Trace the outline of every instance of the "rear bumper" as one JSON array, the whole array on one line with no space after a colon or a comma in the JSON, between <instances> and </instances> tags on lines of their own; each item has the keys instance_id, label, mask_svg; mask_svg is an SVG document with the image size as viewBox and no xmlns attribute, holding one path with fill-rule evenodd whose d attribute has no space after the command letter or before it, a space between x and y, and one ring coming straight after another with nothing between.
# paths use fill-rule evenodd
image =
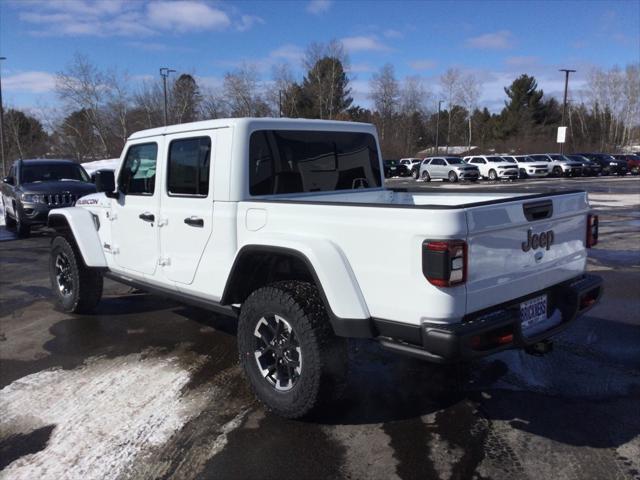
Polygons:
<instances>
[{"instance_id":1,"label":"rear bumper","mask_svg":"<svg viewBox=\"0 0 640 480\"><path fill-rule=\"evenodd\" d=\"M423 323L421 327L410 327L394 322L394 329L385 321L373 320L380 334L377 338L383 347L396 352L440 363L468 360L489 355L507 349L526 348L547 339L565 329L580 315L598 303L603 291L603 283L600 277L593 275L584 275L540 291L466 316L460 323L447 325L428 323ZM520 303L543 294L548 294L548 316L561 315L560 322L550 328L532 336L525 337L520 327Z\"/></svg>"}]
</instances>

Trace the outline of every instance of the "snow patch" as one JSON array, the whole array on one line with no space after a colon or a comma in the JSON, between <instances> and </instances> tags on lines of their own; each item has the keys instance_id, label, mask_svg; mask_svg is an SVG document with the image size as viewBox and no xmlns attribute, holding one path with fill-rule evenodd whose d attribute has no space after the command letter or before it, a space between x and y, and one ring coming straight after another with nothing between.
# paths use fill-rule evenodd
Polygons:
<instances>
[{"instance_id":1,"label":"snow patch","mask_svg":"<svg viewBox=\"0 0 640 480\"><path fill-rule=\"evenodd\" d=\"M137 458L149 449L163 444L188 421L201 412L214 395L215 387L185 393L181 391L190 380L192 371L202 365L206 357L187 351L182 347L169 353L150 348L141 353L110 359L98 357L87 360L82 367L72 370L54 369L42 371L19 379L0 391L0 410L3 414L3 436L29 432L48 425L55 426L45 448L39 452L21 457L10 464L2 473L3 478L21 479L68 478L97 479L116 478L125 473ZM217 453L226 443L226 435L235 425L232 421L215 443Z\"/></svg>"}]
</instances>

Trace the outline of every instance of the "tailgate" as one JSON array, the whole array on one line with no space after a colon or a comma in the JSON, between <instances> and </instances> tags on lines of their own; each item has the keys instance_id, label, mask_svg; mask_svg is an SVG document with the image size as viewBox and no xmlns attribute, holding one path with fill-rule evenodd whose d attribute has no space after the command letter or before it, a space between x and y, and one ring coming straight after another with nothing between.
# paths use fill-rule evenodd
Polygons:
<instances>
[{"instance_id":1,"label":"tailgate","mask_svg":"<svg viewBox=\"0 0 640 480\"><path fill-rule=\"evenodd\" d=\"M577 276L584 272L586 261L585 235L586 231L586 218L589 208L586 192L572 192L486 205L467 208L468 243L467 314L532 293Z\"/></svg>"}]
</instances>

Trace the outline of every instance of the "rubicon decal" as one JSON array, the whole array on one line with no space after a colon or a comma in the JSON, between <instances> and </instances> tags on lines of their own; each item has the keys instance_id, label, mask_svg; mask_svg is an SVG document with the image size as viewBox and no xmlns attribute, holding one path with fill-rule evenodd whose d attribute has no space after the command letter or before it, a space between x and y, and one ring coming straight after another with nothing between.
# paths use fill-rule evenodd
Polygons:
<instances>
[{"instance_id":1,"label":"rubicon decal","mask_svg":"<svg viewBox=\"0 0 640 480\"><path fill-rule=\"evenodd\" d=\"M94 205L98 204L98 200L96 199L81 199L75 204L80 205Z\"/></svg>"},{"instance_id":2,"label":"rubicon decal","mask_svg":"<svg viewBox=\"0 0 640 480\"><path fill-rule=\"evenodd\" d=\"M554 242L554 233L552 229L548 231L539 233L533 233L532 229L527 230L527 242L522 242L521 247L524 252L531 250L535 250L539 248L544 248L547 250L549 250Z\"/></svg>"}]
</instances>

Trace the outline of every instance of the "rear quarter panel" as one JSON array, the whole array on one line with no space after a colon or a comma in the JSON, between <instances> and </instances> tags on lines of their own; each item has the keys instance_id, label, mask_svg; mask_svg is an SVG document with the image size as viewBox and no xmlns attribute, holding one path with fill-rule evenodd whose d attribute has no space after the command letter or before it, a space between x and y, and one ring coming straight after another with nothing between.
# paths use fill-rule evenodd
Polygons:
<instances>
[{"instance_id":1,"label":"rear quarter panel","mask_svg":"<svg viewBox=\"0 0 640 480\"><path fill-rule=\"evenodd\" d=\"M446 322L465 314L465 287L440 289L429 284L422 274L422 242L426 239L464 238L467 230L465 210L432 210L413 208L393 208L386 206L357 206L267 202L240 202L238 209L238 248L253 244L261 244L266 236L271 238L296 236L300 240L331 242L351 270L371 316L418 325L424 319ZM313 264L319 276L337 285L343 280L333 277L342 273L333 270L332 264L319 256ZM351 311L351 306L342 304L339 295L331 295L327 292L329 302L336 315ZM263 219L258 224L250 218L258 215Z\"/></svg>"}]
</instances>

